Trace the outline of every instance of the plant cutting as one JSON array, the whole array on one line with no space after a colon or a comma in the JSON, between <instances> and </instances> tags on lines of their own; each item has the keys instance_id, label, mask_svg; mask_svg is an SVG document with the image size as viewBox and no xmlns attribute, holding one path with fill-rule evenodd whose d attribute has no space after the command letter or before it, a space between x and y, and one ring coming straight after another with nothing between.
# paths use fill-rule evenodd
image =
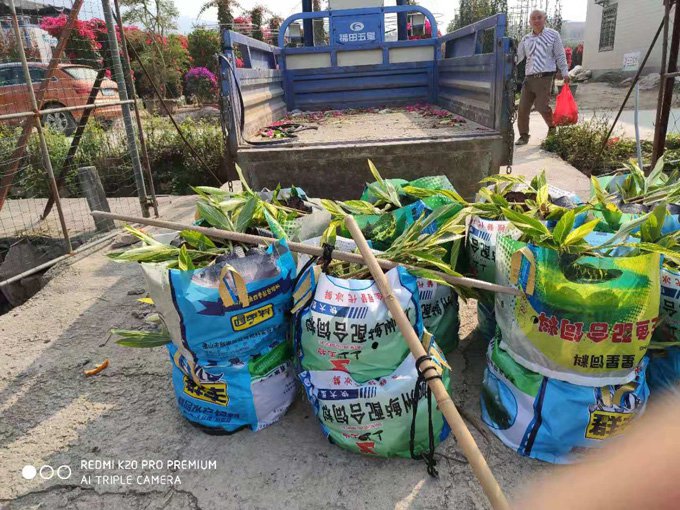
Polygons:
<instances>
[{"instance_id":1,"label":"plant cutting","mask_svg":"<svg viewBox=\"0 0 680 510\"><path fill-rule=\"evenodd\" d=\"M279 186L272 192L268 191L254 192L244 177L241 168L236 164L237 171L242 188L241 192L235 193L217 188L202 186L193 189L200 196L197 205L196 221L201 225L239 232L266 233L280 239L294 239L304 236L319 235L327 225L329 220L328 216L321 207L309 202L303 191L295 187L284 190Z\"/></svg>"},{"instance_id":2,"label":"plant cutting","mask_svg":"<svg viewBox=\"0 0 680 510\"><path fill-rule=\"evenodd\" d=\"M332 220L324 236L327 239L339 232L343 237L350 237L344 225L344 217L351 213L360 226L364 234L376 249L386 250L402 232L419 217L446 205L456 205L446 210L448 215L438 216L438 223L430 224L428 233L432 232L449 217L463 209L466 204L445 176L424 177L411 182L401 179L383 179L373 162L369 160L368 165L375 182L367 184L361 199L342 202L322 200L322 204L331 214ZM450 261L455 265L455 260Z\"/></svg>"},{"instance_id":3,"label":"plant cutting","mask_svg":"<svg viewBox=\"0 0 680 510\"><path fill-rule=\"evenodd\" d=\"M618 230L621 225L637 216L648 212L660 205L664 205L669 213L666 217L663 227L664 234L680 229L680 183L678 179L680 174L676 171L669 175L664 174L664 159L660 158L652 172L647 177L636 163L627 164L627 173L597 178L591 176L593 215L602 221L598 229L613 232Z\"/></svg>"},{"instance_id":4,"label":"plant cutting","mask_svg":"<svg viewBox=\"0 0 680 510\"><path fill-rule=\"evenodd\" d=\"M496 250L499 235L514 235L512 225L505 216L505 210L521 212L551 227L569 210L574 210L574 221L579 224L584 220L587 206L579 205L580 200L574 195L549 185L544 171L529 181L524 176L498 175L491 176L480 182L485 186L480 189L477 202L470 205L470 219L466 242L467 270L475 277L492 283L496 281ZM493 294L483 293L478 303L478 332L484 339L490 339L495 334L496 326Z\"/></svg>"}]
</instances>

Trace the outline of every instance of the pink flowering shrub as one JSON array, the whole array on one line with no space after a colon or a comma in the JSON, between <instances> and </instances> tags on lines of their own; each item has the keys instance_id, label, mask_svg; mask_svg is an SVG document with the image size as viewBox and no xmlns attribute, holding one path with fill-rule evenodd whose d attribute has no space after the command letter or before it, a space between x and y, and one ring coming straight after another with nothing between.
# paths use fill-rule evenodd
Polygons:
<instances>
[{"instance_id":1,"label":"pink flowering shrub","mask_svg":"<svg viewBox=\"0 0 680 510\"><path fill-rule=\"evenodd\" d=\"M212 103L216 102L217 92L217 81L216 77L210 70L205 67L192 67L185 75L185 93L195 95L200 103Z\"/></svg>"}]
</instances>

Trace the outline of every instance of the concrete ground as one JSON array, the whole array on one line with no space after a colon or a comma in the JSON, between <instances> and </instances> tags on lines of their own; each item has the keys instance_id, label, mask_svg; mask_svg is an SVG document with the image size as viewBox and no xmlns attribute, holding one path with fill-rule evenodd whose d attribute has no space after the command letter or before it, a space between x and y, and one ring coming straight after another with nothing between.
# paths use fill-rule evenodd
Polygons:
<instances>
[{"instance_id":1,"label":"concrete ground","mask_svg":"<svg viewBox=\"0 0 680 510\"><path fill-rule=\"evenodd\" d=\"M641 140L652 140L654 135L656 110L652 109L640 110L638 116L638 122ZM621 115L614 129L613 136L621 136L629 138L635 138L635 118L634 111L630 110L624 110ZM668 134L680 134L680 109L674 107L670 113L668 129ZM605 116L608 119L610 126L616 116L617 111L604 112L586 110L580 113L580 119L587 119L596 116L601 117Z\"/></svg>"},{"instance_id":2,"label":"concrete ground","mask_svg":"<svg viewBox=\"0 0 680 510\"><path fill-rule=\"evenodd\" d=\"M61 237L62 233L58 213L55 205L45 220L41 221L40 217L47 202L46 198L10 199L0 212L0 237L6 236L10 237L22 234L55 237ZM65 198L61 201L65 222L70 236L74 237L80 234L94 232L95 226L86 198ZM122 197L120 198L107 198L111 211L118 214L139 216L141 211L138 197ZM161 214L166 210L172 208L172 197L160 195L157 199Z\"/></svg>"},{"instance_id":3,"label":"concrete ground","mask_svg":"<svg viewBox=\"0 0 680 510\"><path fill-rule=\"evenodd\" d=\"M512 169L513 174L522 175L530 178L545 170L550 184L575 193L585 200L589 197L590 189L590 179L559 157L540 148L541 143L547 135L548 128L539 113L533 112L530 117L530 139L528 144L524 146L515 146L514 157L514 163ZM515 125L515 140L520 136ZM505 171L501 167L501 172Z\"/></svg>"},{"instance_id":4,"label":"concrete ground","mask_svg":"<svg viewBox=\"0 0 680 510\"><path fill-rule=\"evenodd\" d=\"M367 458L341 450L325 441L307 402L301 394L283 420L258 433L243 431L231 436L208 436L189 425L178 412L170 382L170 363L164 348L142 351L120 347L108 338L110 328L138 329L152 308L137 301L145 292L140 267L109 262L102 250L67 266L56 266L46 287L27 303L0 318L0 481L0 507L8 509L113 508L117 509L312 508L359 509L451 508L460 510L488 508L488 503L452 436L438 448L440 478L429 478L421 461ZM461 307L462 335L467 337L450 359L453 369L454 399L461 408L482 451L504 490L512 497L537 474L555 469L546 464L523 458L501 444L479 421L479 398L486 340L469 335L476 325L474 301ZM574 169L537 148L545 130L532 117L532 143L518 150L513 172L531 176L545 168L552 183L577 192L587 192L587 181ZM193 215L193 201L177 201L164 217L189 222ZM166 461L216 461L215 470L166 469ZM21 470L32 465L48 478L52 469L68 466L57 471L65 479L24 478ZM171 475L179 477L180 485L163 485L159 479L144 480L143 475ZM97 376L85 377L83 372L108 358L111 365ZM93 469L82 462L96 459L115 462L113 468ZM140 465L146 460L163 460L160 470Z\"/></svg>"}]
</instances>

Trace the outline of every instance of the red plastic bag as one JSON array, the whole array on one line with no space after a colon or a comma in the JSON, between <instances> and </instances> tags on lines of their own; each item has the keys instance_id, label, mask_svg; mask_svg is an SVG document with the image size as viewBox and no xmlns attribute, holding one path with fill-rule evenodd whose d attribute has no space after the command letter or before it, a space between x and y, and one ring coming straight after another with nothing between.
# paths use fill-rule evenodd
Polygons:
<instances>
[{"instance_id":1,"label":"red plastic bag","mask_svg":"<svg viewBox=\"0 0 680 510\"><path fill-rule=\"evenodd\" d=\"M568 84L564 84L561 91L556 98L556 104L553 118L555 125L572 125L578 123L578 107Z\"/></svg>"}]
</instances>

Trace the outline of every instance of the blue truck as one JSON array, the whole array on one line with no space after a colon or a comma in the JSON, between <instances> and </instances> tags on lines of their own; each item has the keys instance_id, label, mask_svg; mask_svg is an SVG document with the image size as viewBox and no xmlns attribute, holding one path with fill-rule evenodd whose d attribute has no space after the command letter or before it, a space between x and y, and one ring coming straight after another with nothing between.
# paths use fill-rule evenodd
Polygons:
<instances>
[{"instance_id":1,"label":"blue truck","mask_svg":"<svg viewBox=\"0 0 680 510\"><path fill-rule=\"evenodd\" d=\"M445 174L464 197L472 198L481 179L512 163L514 94L514 62L512 42L506 35L506 15L498 14L445 35L438 35L436 19L425 7L410 5L383 6L380 0L373 7L341 8L358 0L334 0L327 11L297 13L287 18L280 27L277 47L229 30L224 31L220 87L223 122L226 126L229 164L239 163L252 187L273 189L277 184L299 186L310 195L340 199L357 198L370 175L366 160L371 159L385 178L397 177L409 180L428 175ZM267 140L261 135L262 129L280 120L310 119L306 112L323 112L293 138Z\"/></svg>"}]
</instances>

